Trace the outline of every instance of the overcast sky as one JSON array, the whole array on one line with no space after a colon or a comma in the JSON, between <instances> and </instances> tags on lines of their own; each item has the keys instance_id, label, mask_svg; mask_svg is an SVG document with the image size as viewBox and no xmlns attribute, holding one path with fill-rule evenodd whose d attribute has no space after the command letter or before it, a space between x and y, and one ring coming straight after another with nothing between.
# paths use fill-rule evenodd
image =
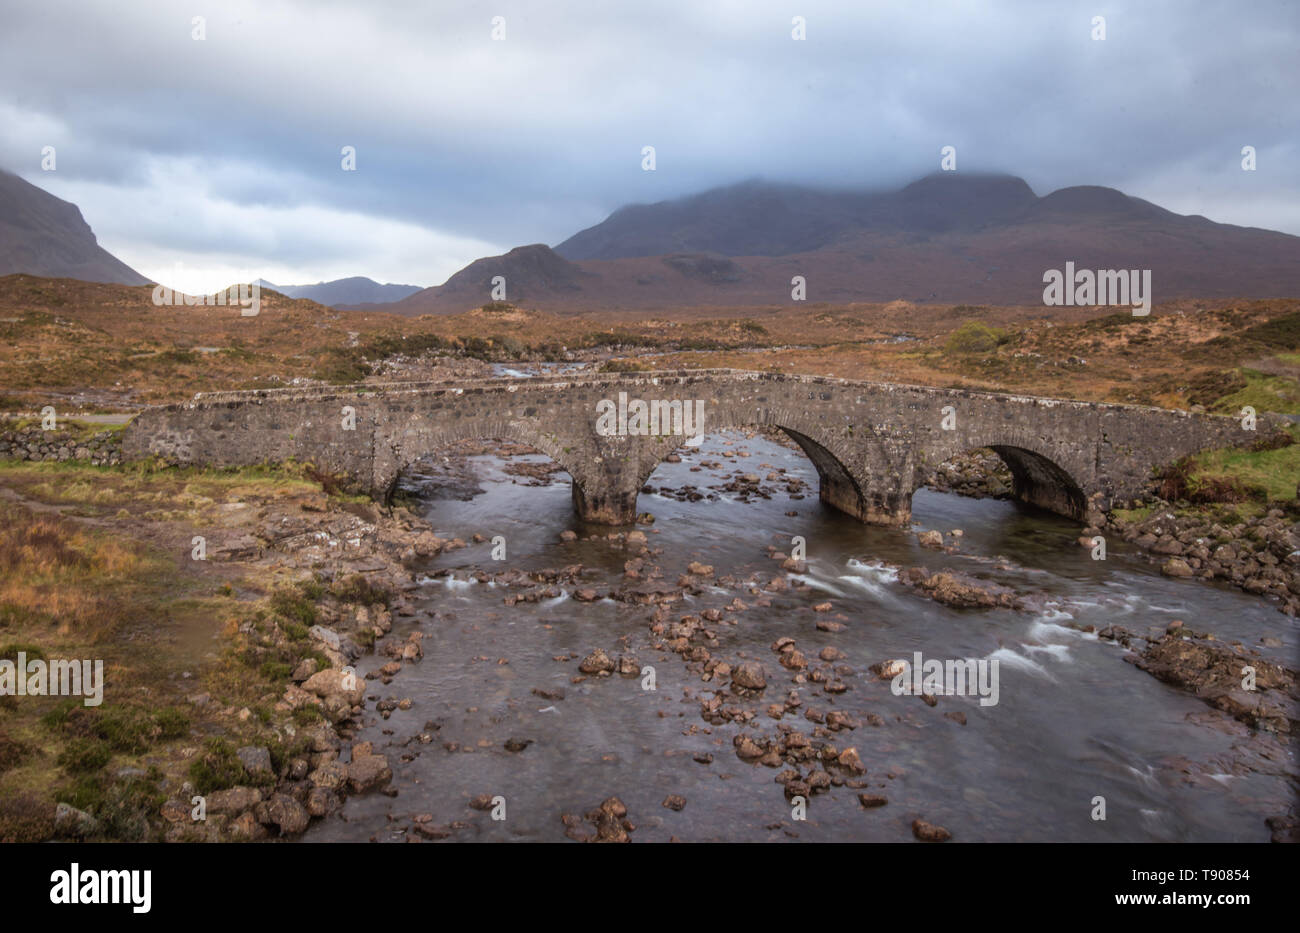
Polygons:
<instances>
[{"instance_id":1,"label":"overcast sky","mask_svg":"<svg viewBox=\"0 0 1300 933\"><path fill-rule=\"evenodd\" d=\"M960 0L822 3L805 0L492 0L486 3L302 0L81 2L0 0L0 164L79 207L105 247L145 275L194 291L260 276L287 285L358 275L417 285L436 285L471 260L535 241L553 245L626 203L660 200L756 176L837 186L895 186L938 169L941 146L956 146L959 171L1001 171L1023 176L1039 195L1075 183L1108 185L1185 214L1300 234L1300 0L1079 2ZM656 147L656 171L642 171L642 146ZM1257 171L1243 172L1241 149L1257 151ZM44 146L56 147L56 170L40 168ZM343 146L356 149L356 171L341 168ZM794 16L806 21L806 40L791 39ZM1095 16L1105 17L1105 41L1092 39ZM205 40L194 40L194 16L205 16ZM505 40L491 38L497 15L505 19Z\"/></svg>"}]
</instances>

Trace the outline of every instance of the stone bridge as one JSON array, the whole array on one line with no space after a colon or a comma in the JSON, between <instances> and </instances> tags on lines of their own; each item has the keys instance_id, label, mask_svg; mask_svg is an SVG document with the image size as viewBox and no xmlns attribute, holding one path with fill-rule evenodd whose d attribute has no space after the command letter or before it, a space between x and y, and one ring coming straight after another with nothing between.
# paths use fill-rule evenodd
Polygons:
<instances>
[{"instance_id":1,"label":"stone bridge","mask_svg":"<svg viewBox=\"0 0 1300 933\"><path fill-rule=\"evenodd\" d=\"M704 433L749 426L779 427L800 445L818 470L822 501L865 522L896 525L909 521L912 494L942 461L975 448L990 447L1009 465L1019 499L1077 518L1136 498L1153 468L1199 450L1239 443L1256 437L1235 419L1180 411L1003 394L731 370L696 370L479 380L461 383L401 383L201 394L188 403L146 409L133 420L123 440L127 456L159 455L175 461L230 466L294 459L307 462L383 499L389 495L401 470L414 461L464 439L505 437L541 450L571 475L574 505L583 519L608 525L634 522L638 492L659 463L686 440L665 417L658 433L607 436L597 431L598 416L625 393L627 400L702 401Z\"/></svg>"}]
</instances>

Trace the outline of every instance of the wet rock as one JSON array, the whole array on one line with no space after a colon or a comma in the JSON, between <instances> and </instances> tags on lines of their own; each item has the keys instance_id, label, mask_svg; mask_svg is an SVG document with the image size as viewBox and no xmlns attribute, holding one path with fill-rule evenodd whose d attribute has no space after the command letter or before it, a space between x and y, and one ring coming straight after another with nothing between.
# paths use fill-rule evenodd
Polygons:
<instances>
[{"instance_id":1,"label":"wet rock","mask_svg":"<svg viewBox=\"0 0 1300 933\"><path fill-rule=\"evenodd\" d=\"M211 814L235 814L250 809L262 801L262 793L260 789L249 787L234 787L224 790L216 791L206 796L206 813Z\"/></svg>"},{"instance_id":2,"label":"wet rock","mask_svg":"<svg viewBox=\"0 0 1300 933\"><path fill-rule=\"evenodd\" d=\"M336 761L327 761L322 763L308 775L308 781L313 785L333 790L337 790L345 786L347 781L347 768L343 763Z\"/></svg>"},{"instance_id":3,"label":"wet rock","mask_svg":"<svg viewBox=\"0 0 1300 933\"><path fill-rule=\"evenodd\" d=\"M266 829L252 811L247 811L233 818L229 824L229 831L231 839L235 841L246 841L251 842L265 840L269 835Z\"/></svg>"},{"instance_id":4,"label":"wet rock","mask_svg":"<svg viewBox=\"0 0 1300 933\"><path fill-rule=\"evenodd\" d=\"M1166 561L1160 568L1162 574L1169 577L1182 578L1193 576L1194 572L1187 562L1181 558L1173 557Z\"/></svg>"},{"instance_id":5,"label":"wet rock","mask_svg":"<svg viewBox=\"0 0 1300 933\"><path fill-rule=\"evenodd\" d=\"M663 802L663 807L679 812L684 808L687 802L685 798L679 795L669 795Z\"/></svg>"},{"instance_id":6,"label":"wet rock","mask_svg":"<svg viewBox=\"0 0 1300 933\"><path fill-rule=\"evenodd\" d=\"M1208 636L1199 636L1184 627L1147 642L1140 655L1126 657L1138 667L1160 680L1189 691L1211 705L1256 728L1284 734L1293 733L1300 719L1300 690L1295 672L1267 660L1248 650L1227 645ZM1243 687L1247 667L1254 669L1254 690L1248 690Z\"/></svg>"},{"instance_id":7,"label":"wet rock","mask_svg":"<svg viewBox=\"0 0 1300 933\"><path fill-rule=\"evenodd\" d=\"M358 793L385 785L391 780L392 772L384 755L370 753L368 742L360 746L354 746L352 753L352 761L346 765L346 770L348 783L352 790Z\"/></svg>"},{"instance_id":8,"label":"wet rock","mask_svg":"<svg viewBox=\"0 0 1300 933\"><path fill-rule=\"evenodd\" d=\"M934 530L927 530L918 534L918 543L923 547L931 549L942 549L944 545L943 536L941 532Z\"/></svg>"},{"instance_id":9,"label":"wet rock","mask_svg":"<svg viewBox=\"0 0 1300 933\"><path fill-rule=\"evenodd\" d=\"M1174 536L1166 534L1162 536L1153 544L1148 548L1154 553L1164 555L1182 555L1184 551L1183 545Z\"/></svg>"},{"instance_id":10,"label":"wet rock","mask_svg":"<svg viewBox=\"0 0 1300 933\"><path fill-rule=\"evenodd\" d=\"M839 764L855 775L859 775L865 773L867 769L855 747L849 747L840 751L837 759Z\"/></svg>"},{"instance_id":11,"label":"wet rock","mask_svg":"<svg viewBox=\"0 0 1300 933\"><path fill-rule=\"evenodd\" d=\"M936 601L957 608L1021 608L1021 602L1014 592L1005 587L994 584L985 584L963 574L950 571L942 571L929 574L921 567L914 567L899 573L899 581L917 589L923 594Z\"/></svg>"},{"instance_id":12,"label":"wet rock","mask_svg":"<svg viewBox=\"0 0 1300 933\"><path fill-rule=\"evenodd\" d=\"M334 699L341 699L351 706L359 705L364 698L365 685L363 680L354 674L349 674L337 669L328 669L313 674L302 685L302 689L327 701Z\"/></svg>"},{"instance_id":13,"label":"wet rock","mask_svg":"<svg viewBox=\"0 0 1300 933\"><path fill-rule=\"evenodd\" d=\"M767 685L766 674L761 664L753 661L744 661L735 666L732 672L731 681L733 685L750 690L760 690L765 689Z\"/></svg>"},{"instance_id":14,"label":"wet rock","mask_svg":"<svg viewBox=\"0 0 1300 933\"><path fill-rule=\"evenodd\" d=\"M798 649L792 649L781 654L779 661L780 664L790 670L804 670L807 666L807 661L804 655Z\"/></svg>"},{"instance_id":15,"label":"wet rock","mask_svg":"<svg viewBox=\"0 0 1300 933\"><path fill-rule=\"evenodd\" d=\"M859 727L860 723L845 712L833 710L827 713L824 718L825 724L830 731L838 731L844 729L855 729Z\"/></svg>"},{"instance_id":16,"label":"wet rock","mask_svg":"<svg viewBox=\"0 0 1300 933\"><path fill-rule=\"evenodd\" d=\"M831 787L832 783L831 776L826 771L820 770L815 770L807 776L806 781L810 792L814 793L826 791Z\"/></svg>"},{"instance_id":17,"label":"wet rock","mask_svg":"<svg viewBox=\"0 0 1300 933\"><path fill-rule=\"evenodd\" d=\"M610 659L603 649L597 648L586 657L580 664L579 668L582 673L589 674L609 674L616 670L616 663Z\"/></svg>"},{"instance_id":18,"label":"wet rock","mask_svg":"<svg viewBox=\"0 0 1300 933\"><path fill-rule=\"evenodd\" d=\"M279 828L281 835L293 835L304 831L310 823L310 813L296 800L287 794L277 793L272 796L266 805L267 819L262 821L273 824Z\"/></svg>"},{"instance_id":19,"label":"wet rock","mask_svg":"<svg viewBox=\"0 0 1300 933\"><path fill-rule=\"evenodd\" d=\"M784 787L784 793L788 800L796 796L801 796L806 798L811 795L811 789L808 783L800 778L786 783Z\"/></svg>"},{"instance_id":20,"label":"wet rock","mask_svg":"<svg viewBox=\"0 0 1300 933\"><path fill-rule=\"evenodd\" d=\"M411 831L423 838L433 840L441 840L450 838L454 835L454 831L450 826L436 825L429 821L414 823Z\"/></svg>"},{"instance_id":21,"label":"wet rock","mask_svg":"<svg viewBox=\"0 0 1300 933\"><path fill-rule=\"evenodd\" d=\"M505 742L504 746L506 750L514 753L521 752L534 742L530 739L521 739L511 737Z\"/></svg>"},{"instance_id":22,"label":"wet rock","mask_svg":"<svg viewBox=\"0 0 1300 933\"><path fill-rule=\"evenodd\" d=\"M861 805L865 808L875 808L883 806L888 803L888 799L882 795L863 793L858 795L858 799Z\"/></svg>"},{"instance_id":23,"label":"wet rock","mask_svg":"<svg viewBox=\"0 0 1300 933\"><path fill-rule=\"evenodd\" d=\"M951 834L946 828L918 819L913 821L912 826L913 835L920 841L931 842L942 842L951 839Z\"/></svg>"},{"instance_id":24,"label":"wet rock","mask_svg":"<svg viewBox=\"0 0 1300 933\"><path fill-rule=\"evenodd\" d=\"M630 834L635 828L627 818L626 806L616 797L609 797L600 806L586 813L586 819L596 827L594 835L582 825L582 820L573 814L565 813L560 816L566 828L565 835L572 839L585 842L630 842Z\"/></svg>"},{"instance_id":25,"label":"wet rock","mask_svg":"<svg viewBox=\"0 0 1300 933\"><path fill-rule=\"evenodd\" d=\"M307 795L306 809L311 816L318 817L323 817L337 809L341 804L339 796L332 790L325 787L317 786L311 788Z\"/></svg>"}]
</instances>

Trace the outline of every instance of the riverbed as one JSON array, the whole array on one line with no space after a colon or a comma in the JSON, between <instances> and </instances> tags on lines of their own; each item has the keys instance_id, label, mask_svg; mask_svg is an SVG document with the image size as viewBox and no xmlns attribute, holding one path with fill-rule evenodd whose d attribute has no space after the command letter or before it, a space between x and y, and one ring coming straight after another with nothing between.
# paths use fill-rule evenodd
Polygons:
<instances>
[{"instance_id":1,"label":"riverbed","mask_svg":"<svg viewBox=\"0 0 1300 933\"><path fill-rule=\"evenodd\" d=\"M640 527L651 551L639 572L673 585L693 561L715 569L661 613L661 619L724 609L713 631L712 658L762 663L769 683L760 696L727 698L755 715L747 722L712 723L701 717L701 702L722 689L650 631L657 609L604 596L627 585L625 544L577 521L565 472L542 478L505 472L508 463L548 463L543 456L466 458L477 482L442 488L432 463L409 470L402 483L439 536L486 540L435 558L424 571L413 615L397 618L393 638L421 630L425 656L386 684L371 678L369 696L412 702L384 719L370 702L357 741L371 741L393 764L390 792L355 797L304 835L305 841L408 841L422 825L458 841L563 841L567 826L613 795L625 803L635 841L911 841L914 819L944 826L956 841L1268 841L1266 818L1283 813L1297 792L1295 755L1253 737L1246 726L1123 661L1124 649L1081 628L1163 631L1172 620L1249 645L1291 667L1300 649L1300 626L1258 597L1205 582L1167 579L1144 557L1112 541L1103 562L1078 545L1078 524L1016 502L918 491L912 530L867 527L819 503L815 468L800 453L763 437L725 431L658 468L637 505L656 520ZM807 799L806 819L795 819L775 768L737 757L734 736L777 736L782 730L857 750L866 773L833 772L835 783ZM896 695L871 666L916 652L927 658L997 660L1000 680L997 705L981 705L978 696L939 696L933 707L918 696ZM1029 609L955 610L925 598L897 581L897 566L956 570L1015 589ZM509 569L561 568L579 564L582 578L535 602L505 603L514 589L491 578ZM780 664L772 644L791 637L801 652L847 688L835 694ZM583 676L578 664L596 648L636 660L635 676ZM806 543L806 567L786 571L768 548L789 554L798 537ZM830 732L803 714L839 711L858 727ZM923 549L914 531L943 531L956 553ZM754 495L724 489L739 472L766 477ZM496 798L497 819L468 805L476 797ZM359 661L358 673L372 674L388 659L376 656ZM828 647L841 655L825 665L817 658ZM581 587L601 594L589 602L575 597ZM786 707L777 721L766 710L773 703ZM861 794L888 802L865 808ZM699 498L674 494L690 484Z\"/></svg>"}]
</instances>

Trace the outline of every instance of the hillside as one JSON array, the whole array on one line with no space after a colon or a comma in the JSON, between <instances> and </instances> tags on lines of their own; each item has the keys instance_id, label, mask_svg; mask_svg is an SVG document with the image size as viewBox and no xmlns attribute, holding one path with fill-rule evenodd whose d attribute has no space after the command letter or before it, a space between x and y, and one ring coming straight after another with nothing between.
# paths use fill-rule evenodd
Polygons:
<instances>
[{"instance_id":1,"label":"hillside","mask_svg":"<svg viewBox=\"0 0 1300 933\"><path fill-rule=\"evenodd\" d=\"M491 301L491 278L505 276L509 301L552 311L609 310L641 311L677 307L791 307L791 278L804 276L808 302L888 302L1042 305L1043 273L1072 261L1077 269L1150 269L1155 299L1300 296L1300 237L1180 215L1113 189L1094 186L1069 187L1039 198L1019 177L944 175L929 176L894 192L831 191L753 181L658 204L628 206L550 249L538 244L474 262L440 286L423 290L389 307L398 314L456 313Z\"/></svg>"},{"instance_id":2,"label":"hillside","mask_svg":"<svg viewBox=\"0 0 1300 933\"><path fill-rule=\"evenodd\" d=\"M6 171L0 169L0 275L23 273L40 276L76 278L86 281L136 285L147 284L149 279L132 269L98 245L95 235L75 205L62 200Z\"/></svg>"},{"instance_id":3,"label":"hillside","mask_svg":"<svg viewBox=\"0 0 1300 933\"><path fill-rule=\"evenodd\" d=\"M382 284L364 276L354 276L310 285L279 285L260 279L261 287L273 289L291 298L306 299L329 307L347 308L365 305L375 305L398 301L421 290L420 286L397 284Z\"/></svg>"}]
</instances>

